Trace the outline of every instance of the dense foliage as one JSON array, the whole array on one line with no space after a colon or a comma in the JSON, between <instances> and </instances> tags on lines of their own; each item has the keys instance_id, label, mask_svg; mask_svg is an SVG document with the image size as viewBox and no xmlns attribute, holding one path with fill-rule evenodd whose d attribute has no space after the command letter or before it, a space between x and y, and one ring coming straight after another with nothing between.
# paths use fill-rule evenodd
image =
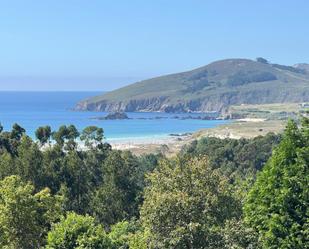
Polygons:
<instances>
[{"instance_id":1,"label":"dense foliage","mask_svg":"<svg viewBox=\"0 0 309 249\"><path fill-rule=\"evenodd\" d=\"M251 176L255 176L256 172L262 169L263 166L267 161L271 155L273 149L280 142L281 136L270 133L265 136L261 136L251 139L241 139L237 140L233 139L205 138L203 138L190 144L182 149L182 154L189 156L195 156L208 155L209 163L213 168L219 169L222 173L233 181L239 178L245 179Z\"/></svg>"},{"instance_id":2,"label":"dense foliage","mask_svg":"<svg viewBox=\"0 0 309 249\"><path fill-rule=\"evenodd\" d=\"M105 143L103 129L93 126L87 127L80 133L73 125L63 126L53 132L49 126L39 127L36 132L36 140L31 139L19 125L15 124L10 132L4 131L0 124L0 247L8 249L56 248L128 248L132 249L157 248L306 248L307 244L305 240L308 236L308 176L309 120L304 118L301 128L294 123L289 124L283 136L270 134L252 139L230 139L204 138L184 147L176 157L168 158L160 154L136 156L127 151L113 150L109 144Z\"/></svg>"},{"instance_id":3,"label":"dense foliage","mask_svg":"<svg viewBox=\"0 0 309 249\"><path fill-rule=\"evenodd\" d=\"M266 72L246 72L240 71L228 77L227 81L227 85L230 86L239 86L244 85L255 82L260 82L277 80L277 77L273 73L265 71Z\"/></svg>"},{"instance_id":4,"label":"dense foliage","mask_svg":"<svg viewBox=\"0 0 309 249\"><path fill-rule=\"evenodd\" d=\"M309 131L308 120L304 120L303 129L299 129L295 123L291 121L288 125L282 141L267 164L262 172L258 175L257 180L248 195L245 207L246 219L252 227L256 229L260 235L260 240L264 248L308 248L309 225L308 220L309 208L309 142Z\"/></svg>"},{"instance_id":5,"label":"dense foliage","mask_svg":"<svg viewBox=\"0 0 309 249\"><path fill-rule=\"evenodd\" d=\"M224 225L225 221L232 218L239 218L241 209L240 204L237 199L233 197L228 185L227 179L221 175L217 170L212 170L208 163L206 158L198 158L189 160L184 159L168 160L162 161L154 172L149 175L150 185L145 191L145 200L141 210L142 220L144 226L150 233L149 244L150 248L221 248L222 246L220 235L220 230Z\"/></svg>"},{"instance_id":6,"label":"dense foliage","mask_svg":"<svg viewBox=\"0 0 309 249\"><path fill-rule=\"evenodd\" d=\"M0 242L1 248L18 248L22 249L37 248L44 244L46 235L52 223L57 221L61 213L61 198L58 196L52 196L49 189L44 189L37 193L34 193L34 188L31 184L23 182L19 176L13 176L6 177L6 178L0 182Z\"/></svg>"},{"instance_id":7,"label":"dense foliage","mask_svg":"<svg viewBox=\"0 0 309 249\"><path fill-rule=\"evenodd\" d=\"M71 249L77 248L82 249L103 249L112 247L112 243L106 234L102 226L95 224L95 219L87 215L86 216L78 215L74 213L68 213L65 219L63 216L59 222L60 223L55 224L52 228L48 235L46 249L64 249L62 248Z\"/></svg>"}]
</instances>

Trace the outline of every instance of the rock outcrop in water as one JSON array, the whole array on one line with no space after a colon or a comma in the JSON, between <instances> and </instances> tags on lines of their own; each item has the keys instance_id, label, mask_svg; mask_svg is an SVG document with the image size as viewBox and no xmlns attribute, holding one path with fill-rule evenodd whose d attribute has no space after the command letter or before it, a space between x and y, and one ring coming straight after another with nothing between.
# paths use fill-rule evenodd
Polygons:
<instances>
[{"instance_id":1,"label":"rock outcrop in water","mask_svg":"<svg viewBox=\"0 0 309 249\"><path fill-rule=\"evenodd\" d=\"M110 113L104 117L98 117L94 119L103 120L118 120L129 119L129 118L126 113L122 112L112 112L114 113Z\"/></svg>"}]
</instances>

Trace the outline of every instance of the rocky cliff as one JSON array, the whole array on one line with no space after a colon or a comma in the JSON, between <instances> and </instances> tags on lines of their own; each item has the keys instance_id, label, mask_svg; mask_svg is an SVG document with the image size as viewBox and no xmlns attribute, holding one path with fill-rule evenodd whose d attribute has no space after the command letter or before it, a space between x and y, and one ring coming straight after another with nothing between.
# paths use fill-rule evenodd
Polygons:
<instances>
[{"instance_id":1,"label":"rocky cliff","mask_svg":"<svg viewBox=\"0 0 309 249\"><path fill-rule=\"evenodd\" d=\"M280 103L289 102L304 102L309 101L309 72L306 71L304 64L293 67L276 64L263 63L245 59L229 59L215 62L203 67L187 72L159 77L139 82L108 93L101 96L84 100L77 104L76 109L81 110L114 112L121 111L129 112L138 111L184 112L196 112L223 111L227 109L229 105L246 104Z\"/></svg>"}]
</instances>

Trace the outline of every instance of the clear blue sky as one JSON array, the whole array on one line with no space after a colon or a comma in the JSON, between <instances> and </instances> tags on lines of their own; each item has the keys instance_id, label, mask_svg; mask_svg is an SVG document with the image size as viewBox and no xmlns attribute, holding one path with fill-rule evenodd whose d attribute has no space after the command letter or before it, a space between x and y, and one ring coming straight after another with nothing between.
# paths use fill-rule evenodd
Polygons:
<instances>
[{"instance_id":1,"label":"clear blue sky","mask_svg":"<svg viewBox=\"0 0 309 249\"><path fill-rule=\"evenodd\" d=\"M234 57L249 58L264 57L276 63L291 64L302 62L309 62L309 0L303 0L152 0L117 0L6 0L0 1L0 90L110 90L134 81L164 74L183 71L207 64L215 60Z\"/></svg>"}]
</instances>

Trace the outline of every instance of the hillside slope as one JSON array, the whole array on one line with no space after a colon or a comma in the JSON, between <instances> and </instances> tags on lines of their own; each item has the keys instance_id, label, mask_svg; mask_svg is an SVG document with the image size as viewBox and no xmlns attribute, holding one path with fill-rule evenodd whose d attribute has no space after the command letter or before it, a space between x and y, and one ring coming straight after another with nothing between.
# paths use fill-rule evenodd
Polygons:
<instances>
[{"instance_id":1,"label":"hillside slope","mask_svg":"<svg viewBox=\"0 0 309 249\"><path fill-rule=\"evenodd\" d=\"M106 111L151 111L174 112L195 112L224 111L229 105L250 104L278 103L285 102L300 102L309 101L309 72L302 67L295 67L264 63L246 59L228 59L214 62L206 66L191 71L163 76L141 81L102 95L82 101L76 105L76 110Z\"/></svg>"},{"instance_id":2,"label":"hillside slope","mask_svg":"<svg viewBox=\"0 0 309 249\"><path fill-rule=\"evenodd\" d=\"M306 70L309 74L309 64L305 63L298 63L300 64L295 64L294 67L296 68Z\"/></svg>"}]
</instances>

